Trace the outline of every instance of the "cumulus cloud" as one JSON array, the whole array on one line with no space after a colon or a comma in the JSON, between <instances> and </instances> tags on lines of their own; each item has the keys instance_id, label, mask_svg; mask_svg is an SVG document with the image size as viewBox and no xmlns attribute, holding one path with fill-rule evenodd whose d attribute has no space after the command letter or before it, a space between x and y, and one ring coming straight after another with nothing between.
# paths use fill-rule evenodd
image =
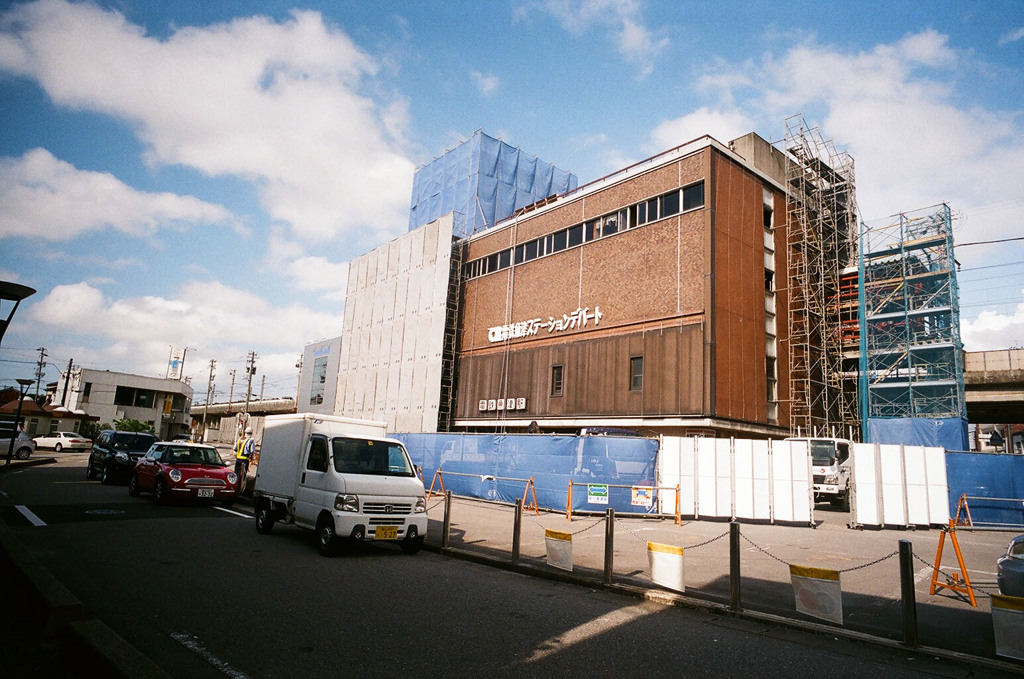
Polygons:
<instances>
[{"instance_id":1,"label":"cumulus cloud","mask_svg":"<svg viewBox=\"0 0 1024 679\"><path fill-rule=\"evenodd\" d=\"M638 0L543 0L522 5L519 11L524 12L534 9L550 14L568 31L579 36L596 25L609 31L617 52L624 60L637 68L641 77L648 75L653 71L656 60L669 44L668 38L659 36L644 24L642 16L642 3Z\"/></svg>"},{"instance_id":2,"label":"cumulus cloud","mask_svg":"<svg viewBox=\"0 0 1024 679\"><path fill-rule=\"evenodd\" d=\"M212 176L234 176L254 182L266 212L305 238L335 237L358 228L394 235L405 225L413 164L395 148L404 123L402 101L377 101L368 94L379 66L340 29L325 24L319 13L299 10L280 23L258 15L204 27L182 27L163 39L154 38L120 14L89 3L43 0L13 6L0 17L0 71L36 80L54 102L70 108L101 113L129 122L146 147L146 160L153 165L182 165Z\"/></svg>"},{"instance_id":3,"label":"cumulus cloud","mask_svg":"<svg viewBox=\"0 0 1024 679\"><path fill-rule=\"evenodd\" d=\"M472 81L482 95L488 96L496 92L499 86L500 82L498 77L490 73L484 74L479 71L474 70L469 73Z\"/></svg>"},{"instance_id":4,"label":"cumulus cloud","mask_svg":"<svg viewBox=\"0 0 1024 679\"><path fill-rule=\"evenodd\" d=\"M152 296L112 298L93 285L82 283L57 286L27 309L26 320L41 327L68 329L79 338L90 338L89 345L105 347L91 352L91 364L114 370L144 374L162 374L165 370L169 345L194 348L193 356L201 363L215 357L219 360L245 355L257 337L261 347L269 352L292 357L292 364L281 368L282 373L269 375L275 379L294 376L294 357L305 343L324 334L326 329L342 328L343 316L299 304L274 307L256 294L215 282L192 281L184 285L174 297ZM267 332L268 321L273 321L273 332Z\"/></svg>"},{"instance_id":5,"label":"cumulus cloud","mask_svg":"<svg viewBox=\"0 0 1024 679\"><path fill-rule=\"evenodd\" d=\"M780 119L801 111L812 126L820 126L823 135L855 158L859 207L866 220L875 219L945 201L965 215L1024 193L1024 175L1019 171L1024 149L1024 131L1021 118L1008 112L983 108L977 103L961 104L957 96L957 82L967 73L984 74L986 67L950 45L950 37L929 29L865 51L846 51L809 39L778 54L768 53L758 62L717 63L700 79L701 87L717 96L729 122L778 130ZM968 219L956 238L970 240L1018 235L1018 221L989 212L984 219ZM750 111L751 120L747 121L733 111Z\"/></svg>"},{"instance_id":6,"label":"cumulus cloud","mask_svg":"<svg viewBox=\"0 0 1024 679\"><path fill-rule=\"evenodd\" d=\"M662 121L651 133L651 142L648 149L652 154L669 149L707 134L724 143L754 130L754 122L745 114L739 110L721 111L704 107L678 118Z\"/></svg>"},{"instance_id":7,"label":"cumulus cloud","mask_svg":"<svg viewBox=\"0 0 1024 679\"><path fill-rule=\"evenodd\" d=\"M109 173L79 170L67 162L58 159L44 149L37 148L27 152L19 158L0 158L0 205L5 206L0 213L0 237L26 236L53 241L68 240L90 232L108 228L138 236L151 235L161 228L182 226L188 224L220 224L237 225L237 221L227 209L189 196L138 191L123 183Z\"/></svg>"},{"instance_id":8,"label":"cumulus cloud","mask_svg":"<svg viewBox=\"0 0 1024 679\"><path fill-rule=\"evenodd\" d=\"M978 351L1004 349L1011 347L1024 347L1024 301L1021 301L1011 313L1003 313L991 310L982 311L974 320L961 320L961 333L964 346L967 351ZM1024 289L1019 292L1024 298Z\"/></svg>"}]
</instances>

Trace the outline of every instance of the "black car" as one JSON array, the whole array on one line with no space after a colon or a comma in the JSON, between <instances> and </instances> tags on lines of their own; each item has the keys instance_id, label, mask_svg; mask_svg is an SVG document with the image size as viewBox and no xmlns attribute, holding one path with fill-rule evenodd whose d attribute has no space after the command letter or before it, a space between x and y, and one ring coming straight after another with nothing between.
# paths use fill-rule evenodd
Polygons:
<instances>
[{"instance_id":1,"label":"black car","mask_svg":"<svg viewBox=\"0 0 1024 679\"><path fill-rule=\"evenodd\" d=\"M86 472L87 479L93 479L99 476L104 484L127 481L136 463L158 439L154 434L145 433L105 430L98 437L90 454Z\"/></svg>"}]
</instances>

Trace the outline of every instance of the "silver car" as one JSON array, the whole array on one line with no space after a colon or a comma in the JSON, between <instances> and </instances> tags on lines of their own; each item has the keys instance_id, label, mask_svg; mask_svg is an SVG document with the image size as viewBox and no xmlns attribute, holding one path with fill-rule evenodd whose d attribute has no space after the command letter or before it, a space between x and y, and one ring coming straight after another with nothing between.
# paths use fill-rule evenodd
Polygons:
<instances>
[{"instance_id":1,"label":"silver car","mask_svg":"<svg viewBox=\"0 0 1024 679\"><path fill-rule=\"evenodd\" d=\"M1010 541L1005 555L997 561L997 581L999 592L1004 595L1019 597L1024 597L1024 535L1019 535Z\"/></svg>"},{"instance_id":2,"label":"silver car","mask_svg":"<svg viewBox=\"0 0 1024 679\"><path fill-rule=\"evenodd\" d=\"M13 433L9 428L4 431L0 432L0 457L6 458L9 452L12 452L14 457L19 460L27 460L35 450L37 446L35 441L28 437L24 432L19 430L14 440L13 451L11 447L12 435Z\"/></svg>"}]
</instances>

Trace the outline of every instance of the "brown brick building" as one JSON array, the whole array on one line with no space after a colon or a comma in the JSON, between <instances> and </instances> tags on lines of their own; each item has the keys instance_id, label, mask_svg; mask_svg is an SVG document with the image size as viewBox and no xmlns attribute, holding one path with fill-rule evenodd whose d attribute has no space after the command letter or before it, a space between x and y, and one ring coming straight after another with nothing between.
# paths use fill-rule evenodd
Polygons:
<instances>
[{"instance_id":1,"label":"brown brick building","mask_svg":"<svg viewBox=\"0 0 1024 679\"><path fill-rule=\"evenodd\" d=\"M787 435L789 426L786 324L776 322L786 314L786 236L787 195L782 154L754 134L725 146L706 136L530 208L464 241L458 316L453 430L522 429L535 420L543 431L572 431L587 426L618 426L663 433L714 433L718 435Z\"/></svg>"}]
</instances>

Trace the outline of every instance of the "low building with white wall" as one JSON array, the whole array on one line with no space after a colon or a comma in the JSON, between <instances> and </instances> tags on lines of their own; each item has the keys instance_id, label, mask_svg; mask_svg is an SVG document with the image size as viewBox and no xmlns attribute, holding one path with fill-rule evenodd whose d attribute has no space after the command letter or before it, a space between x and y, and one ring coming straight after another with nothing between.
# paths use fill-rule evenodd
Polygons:
<instances>
[{"instance_id":1,"label":"low building with white wall","mask_svg":"<svg viewBox=\"0 0 1024 679\"><path fill-rule=\"evenodd\" d=\"M113 424L116 420L131 419L150 425L160 438L167 439L189 432L190 424L189 414L194 390L184 381L81 368L70 372L70 381L66 372L61 374L55 390L53 406L62 406L73 412L80 411L97 418L101 424Z\"/></svg>"}]
</instances>

